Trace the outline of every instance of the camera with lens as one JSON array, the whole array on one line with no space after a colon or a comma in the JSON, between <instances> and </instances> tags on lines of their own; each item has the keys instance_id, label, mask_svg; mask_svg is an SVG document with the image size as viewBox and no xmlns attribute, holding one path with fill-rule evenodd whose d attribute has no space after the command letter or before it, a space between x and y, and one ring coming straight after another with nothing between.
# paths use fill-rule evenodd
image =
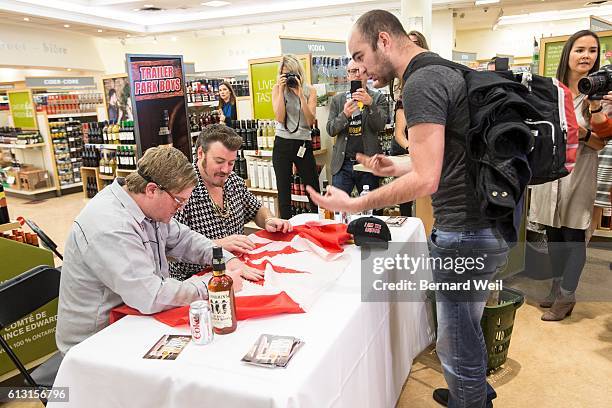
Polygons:
<instances>
[{"instance_id":1,"label":"camera with lens","mask_svg":"<svg viewBox=\"0 0 612 408\"><path fill-rule=\"evenodd\" d=\"M578 91L584 94L588 95L590 100L600 100L610 91L612 91L612 65L607 65L602 67L597 71L584 78L580 79L578 83Z\"/></svg>"},{"instance_id":2,"label":"camera with lens","mask_svg":"<svg viewBox=\"0 0 612 408\"><path fill-rule=\"evenodd\" d=\"M298 80L300 80L301 79L299 75L294 73L287 73L286 75L285 73L286 83L289 88L298 88Z\"/></svg>"}]
</instances>

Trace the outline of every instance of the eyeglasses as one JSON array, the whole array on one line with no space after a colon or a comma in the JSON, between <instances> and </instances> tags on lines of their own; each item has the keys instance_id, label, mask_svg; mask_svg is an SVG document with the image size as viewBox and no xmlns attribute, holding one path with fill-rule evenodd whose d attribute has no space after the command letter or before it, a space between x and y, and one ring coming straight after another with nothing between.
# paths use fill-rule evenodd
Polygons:
<instances>
[{"instance_id":1,"label":"eyeglasses","mask_svg":"<svg viewBox=\"0 0 612 408\"><path fill-rule=\"evenodd\" d=\"M348 69L347 72L348 74L355 75L359 73L359 69Z\"/></svg>"},{"instance_id":2,"label":"eyeglasses","mask_svg":"<svg viewBox=\"0 0 612 408\"><path fill-rule=\"evenodd\" d=\"M177 197L163 186L159 183L155 181L151 178L143 174L139 168L138 173L143 179L149 183L153 183L154 184L161 190L167 193L174 201L178 208L182 207L186 205L189 199L184 199L184 200Z\"/></svg>"}]
</instances>

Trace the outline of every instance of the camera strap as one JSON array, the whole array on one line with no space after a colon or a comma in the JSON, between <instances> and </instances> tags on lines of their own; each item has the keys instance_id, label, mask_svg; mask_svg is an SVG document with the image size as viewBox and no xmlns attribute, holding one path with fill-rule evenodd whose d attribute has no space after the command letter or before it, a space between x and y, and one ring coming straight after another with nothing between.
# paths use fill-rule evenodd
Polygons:
<instances>
[{"instance_id":1,"label":"camera strap","mask_svg":"<svg viewBox=\"0 0 612 408\"><path fill-rule=\"evenodd\" d=\"M287 131L291 134L296 133L299 128L300 124L301 112L301 99L298 98L299 105L298 112L298 119L297 124L294 130L290 131L287 126L288 113L287 110L287 101L286 97L284 97L285 107L285 113L284 126Z\"/></svg>"}]
</instances>

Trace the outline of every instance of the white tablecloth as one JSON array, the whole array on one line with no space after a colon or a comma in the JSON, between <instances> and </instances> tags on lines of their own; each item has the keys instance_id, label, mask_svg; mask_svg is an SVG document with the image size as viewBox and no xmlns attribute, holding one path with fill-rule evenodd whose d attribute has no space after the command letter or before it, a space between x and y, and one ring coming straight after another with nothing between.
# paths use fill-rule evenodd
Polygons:
<instances>
[{"instance_id":1,"label":"white tablecloth","mask_svg":"<svg viewBox=\"0 0 612 408\"><path fill-rule=\"evenodd\" d=\"M316 302L308 313L276 316L240 321L236 333L215 337L212 344L201 346L190 343L175 361L149 360L141 358L163 334L189 334L189 327L169 327L150 317L127 316L71 349L61 365L55 385L69 387L70 403L50 403L47 407L107 408L132 407L234 407L238 408L307 407L394 407L408 374L414 357L428 346L433 338L431 317L426 304L421 302L371 303L361 301L360 254L358 247L350 246L345 250L351 255L351 264L344 273ZM243 364L239 361L262 333L301 337L306 342L285 369L270 369ZM393 241L425 242L423 223L411 217L401 228L392 228Z\"/></svg>"}]
</instances>

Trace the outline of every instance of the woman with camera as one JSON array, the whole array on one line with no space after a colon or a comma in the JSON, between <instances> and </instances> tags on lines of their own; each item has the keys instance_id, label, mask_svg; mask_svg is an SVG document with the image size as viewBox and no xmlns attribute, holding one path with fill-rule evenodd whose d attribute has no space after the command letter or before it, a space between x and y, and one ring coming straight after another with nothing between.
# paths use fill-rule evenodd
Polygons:
<instances>
[{"instance_id":1,"label":"woman with camera","mask_svg":"<svg viewBox=\"0 0 612 408\"><path fill-rule=\"evenodd\" d=\"M305 184L311 186L319 192L319 186L315 160L312 147L310 130L315 121L317 97L315 88L305 82L304 70L299 60L292 55L284 55L279 66L279 75L277 81L272 90L272 100L276 123L276 134L272 157L277 183L280 218L287 219L291 218L291 188L292 166L294 163ZM311 210L315 210L312 202L310 202Z\"/></svg>"},{"instance_id":2,"label":"woman with camera","mask_svg":"<svg viewBox=\"0 0 612 408\"><path fill-rule=\"evenodd\" d=\"M580 140L575 167L570 175L546 184L532 187L530 216L531 220L544 225L546 230L549 256L553 278L551 291L547 298L539 304L543 308L551 308L540 317L545 321L558 321L570 316L575 304L575 294L586 259L586 233L591 222L591 215L596 194L598 159L597 151L603 148L605 141L591 130L591 121L600 122L606 119L601 100L592 100L577 90L579 81L598 70L599 65L600 45L598 35L588 30L582 30L572 35L565 44L561 54L560 63L556 75L558 80L568 86L573 96L576 118L580 127Z\"/></svg>"}]
</instances>

